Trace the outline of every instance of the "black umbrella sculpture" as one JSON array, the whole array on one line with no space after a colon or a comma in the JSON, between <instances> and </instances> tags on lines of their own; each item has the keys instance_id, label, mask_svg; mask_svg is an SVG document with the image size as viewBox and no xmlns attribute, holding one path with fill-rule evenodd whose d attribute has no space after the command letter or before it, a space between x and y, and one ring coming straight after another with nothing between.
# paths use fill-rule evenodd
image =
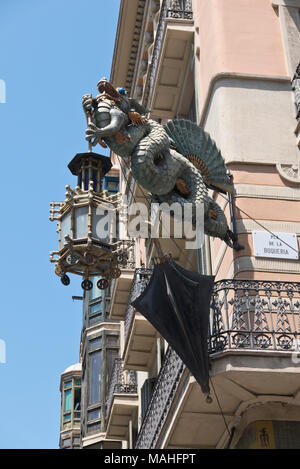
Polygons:
<instances>
[{"instance_id":1,"label":"black umbrella sculpture","mask_svg":"<svg viewBox=\"0 0 300 469\"><path fill-rule=\"evenodd\" d=\"M167 341L186 365L201 387L203 393L208 394L210 390L209 385L208 346L208 335L210 300L214 282L214 276L203 275L189 271L175 263L173 259L164 257L160 263L155 265L150 281L143 293L131 303L155 328Z\"/></svg>"}]
</instances>

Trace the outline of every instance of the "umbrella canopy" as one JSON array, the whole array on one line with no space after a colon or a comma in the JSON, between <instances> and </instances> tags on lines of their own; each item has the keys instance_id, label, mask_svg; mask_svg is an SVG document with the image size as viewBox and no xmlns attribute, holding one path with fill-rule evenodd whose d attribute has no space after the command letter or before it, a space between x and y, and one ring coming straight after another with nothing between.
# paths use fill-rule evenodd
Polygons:
<instances>
[{"instance_id":1,"label":"umbrella canopy","mask_svg":"<svg viewBox=\"0 0 300 469\"><path fill-rule=\"evenodd\" d=\"M167 341L183 361L200 385L203 393L209 393L208 341L208 328L209 322L210 300L214 282L214 276L208 276L189 271L175 263L171 258L160 264L155 265L151 279L143 293L131 303L155 328Z\"/></svg>"}]
</instances>

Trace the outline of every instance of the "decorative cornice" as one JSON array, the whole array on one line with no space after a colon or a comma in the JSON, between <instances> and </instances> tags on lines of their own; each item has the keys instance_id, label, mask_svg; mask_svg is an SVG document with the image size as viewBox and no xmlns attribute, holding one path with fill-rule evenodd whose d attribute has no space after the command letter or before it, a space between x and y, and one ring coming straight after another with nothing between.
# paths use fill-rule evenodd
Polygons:
<instances>
[{"instance_id":1,"label":"decorative cornice","mask_svg":"<svg viewBox=\"0 0 300 469\"><path fill-rule=\"evenodd\" d=\"M264 259L259 259L251 256L245 256L237 258L233 261L225 278L232 278L239 273L247 271L260 272L284 273L295 274L300 274L300 265L299 260L290 260L272 259L268 258Z\"/></svg>"},{"instance_id":2,"label":"decorative cornice","mask_svg":"<svg viewBox=\"0 0 300 469\"><path fill-rule=\"evenodd\" d=\"M136 65L136 62L139 45L140 36L143 20L145 9L146 0L139 0L136 19L134 28L132 44L131 45L130 55L127 72L125 85L129 95L131 91L134 73Z\"/></svg>"},{"instance_id":3,"label":"decorative cornice","mask_svg":"<svg viewBox=\"0 0 300 469\"><path fill-rule=\"evenodd\" d=\"M273 232L277 232L294 233L300 236L300 222L289 222L265 220L257 220L257 222L261 223L265 228ZM248 219L237 219L236 224L237 234L244 233L252 233L252 231L262 229L254 220Z\"/></svg>"},{"instance_id":4,"label":"decorative cornice","mask_svg":"<svg viewBox=\"0 0 300 469\"><path fill-rule=\"evenodd\" d=\"M119 16L115 43L112 63L110 77L110 81L116 86L125 86L128 92L131 92L132 83L139 46L140 36L145 10L146 0L121 0ZM122 49L128 59L126 61L127 67L126 76L124 79L125 69L125 65L124 63L122 83L120 81L118 65L120 58L122 58ZM124 34L131 35L130 46L124 50ZM131 21L128 20L128 12L131 13ZM129 55L127 56L129 49L130 49Z\"/></svg>"},{"instance_id":5,"label":"decorative cornice","mask_svg":"<svg viewBox=\"0 0 300 469\"><path fill-rule=\"evenodd\" d=\"M235 184L235 197L244 197L255 198L268 199L285 200L300 201L300 188L296 187L272 186L263 185L245 184ZM297 180L293 180L292 182L297 182Z\"/></svg>"}]
</instances>

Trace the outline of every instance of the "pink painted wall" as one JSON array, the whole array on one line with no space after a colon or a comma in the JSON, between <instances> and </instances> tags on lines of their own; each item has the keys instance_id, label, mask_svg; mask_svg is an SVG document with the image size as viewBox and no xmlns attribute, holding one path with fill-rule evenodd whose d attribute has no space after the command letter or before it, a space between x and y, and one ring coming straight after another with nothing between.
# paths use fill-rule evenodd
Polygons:
<instances>
[{"instance_id":1,"label":"pink painted wall","mask_svg":"<svg viewBox=\"0 0 300 469\"><path fill-rule=\"evenodd\" d=\"M270 186L290 187L292 188L299 187L298 183L293 183L286 180L281 177L277 170L275 166L265 165L254 165L235 163L233 164L228 164L227 166L230 170L233 175L233 180L234 184L248 184Z\"/></svg>"},{"instance_id":2,"label":"pink painted wall","mask_svg":"<svg viewBox=\"0 0 300 469\"><path fill-rule=\"evenodd\" d=\"M201 91L201 98L203 103L211 78L215 75L222 72L230 72L260 75L274 75L287 76L279 19L269 0L193 0L195 27L199 26L199 31L195 33L195 47L200 46L200 59L196 65Z\"/></svg>"}]
</instances>

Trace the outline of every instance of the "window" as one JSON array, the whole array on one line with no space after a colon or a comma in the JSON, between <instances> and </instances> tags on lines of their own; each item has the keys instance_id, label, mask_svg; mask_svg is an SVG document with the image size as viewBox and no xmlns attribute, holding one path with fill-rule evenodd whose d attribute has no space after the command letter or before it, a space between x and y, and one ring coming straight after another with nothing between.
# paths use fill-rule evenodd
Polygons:
<instances>
[{"instance_id":1,"label":"window","mask_svg":"<svg viewBox=\"0 0 300 469\"><path fill-rule=\"evenodd\" d=\"M109 345L116 346L118 345L119 337L116 335L107 335L106 338L106 344Z\"/></svg>"},{"instance_id":2,"label":"window","mask_svg":"<svg viewBox=\"0 0 300 469\"><path fill-rule=\"evenodd\" d=\"M77 448L78 447L79 449L80 445L80 438L78 437L73 437L73 448Z\"/></svg>"},{"instance_id":3,"label":"window","mask_svg":"<svg viewBox=\"0 0 300 469\"><path fill-rule=\"evenodd\" d=\"M90 354L90 385L89 404L93 404L99 402L101 399L101 371L102 366L101 359L101 351L97 351Z\"/></svg>"},{"instance_id":4,"label":"window","mask_svg":"<svg viewBox=\"0 0 300 469\"><path fill-rule=\"evenodd\" d=\"M89 170L87 169L85 169L84 174L84 190L88 190L89 182Z\"/></svg>"},{"instance_id":5,"label":"window","mask_svg":"<svg viewBox=\"0 0 300 469\"><path fill-rule=\"evenodd\" d=\"M64 387L63 396L63 418L62 416L63 423L63 427L69 427L74 418L74 420L80 420L81 396L81 378L74 378L64 382L63 389Z\"/></svg>"},{"instance_id":6,"label":"window","mask_svg":"<svg viewBox=\"0 0 300 469\"><path fill-rule=\"evenodd\" d=\"M101 312L102 308L102 300L98 301L98 302L91 305L90 306L90 311L91 315L97 313Z\"/></svg>"},{"instance_id":7,"label":"window","mask_svg":"<svg viewBox=\"0 0 300 469\"><path fill-rule=\"evenodd\" d=\"M94 409L88 412L88 420L91 421L96 420L100 418L100 408L96 408L98 409Z\"/></svg>"},{"instance_id":8,"label":"window","mask_svg":"<svg viewBox=\"0 0 300 469\"><path fill-rule=\"evenodd\" d=\"M90 350L93 350L99 347L101 347L102 343L102 337L97 337L97 338L90 340L90 342L89 346Z\"/></svg>"},{"instance_id":9,"label":"window","mask_svg":"<svg viewBox=\"0 0 300 469\"><path fill-rule=\"evenodd\" d=\"M81 389L79 388L75 388L74 393L74 410L78 411L79 409L80 411L81 394Z\"/></svg>"},{"instance_id":10,"label":"window","mask_svg":"<svg viewBox=\"0 0 300 469\"><path fill-rule=\"evenodd\" d=\"M70 422L71 420L71 413L67 413L69 414L65 414L63 420L65 422Z\"/></svg>"},{"instance_id":11,"label":"window","mask_svg":"<svg viewBox=\"0 0 300 469\"><path fill-rule=\"evenodd\" d=\"M62 440L62 447L65 448L65 449L70 447L71 445L71 438L66 438Z\"/></svg>"},{"instance_id":12,"label":"window","mask_svg":"<svg viewBox=\"0 0 300 469\"><path fill-rule=\"evenodd\" d=\"M119 336L118 332L102 330L94 333L87 337L86 344L88 361L86 367L88 374L87 379L87 401L85 406L83 419L85 420L83 424L84 430L84 435L101 431L104 431L105 419L104 421L105 406L107 387L110 374L111 375L114 362L118 354L119 344ZM104 362L105 368L103 366Z\"/></svg>"},{"instance_id":13,"label":"window","mask_svg":"<svg viewBox=\"0 0 300 469\"><path fill-rule=\"evenodd\" d=\"M97 286L97 283L100 278L102 278L99 276L95 276L90 279L92 282L93 283L93 287L90 292L90 300L96 299L96 298L100 297L102 292L101 291Z\"/></svg>"},{"instance_id":14,"label":"window","mask_svg":"<svg viewBox=\"0 0 300 469\"><path fill-rule=\"evenodd\" d=\"M72 389L70 389L65 391L64 410L66 412L71 410L71 403L72 393Z\"/></svg>"},{"instance_id":15,"label":"window","mask_svg":"<svg viewBox=\"0 0 300 469\"><path fill-rule=\"evenodd\" d=\"M114 194L118 192L119 192L119 179L116 177L104 177L103 180L103 190L107 190L109 193L110 194Z\"/></svg>"},{"instance_id":16,"label":"window","mask_svg":"<svg viewBox=\"0 0 300 469\"><path fill-rule=\"evenodd\" d=\"M97 172L94 168L92 171L92 172L93 188L95 192L97 189Z\"/></svg>"},{"instance_id":17,"label":"window","mask_svg":"<svg viewBox=\"0 0 300 469\"><path fill-rule=\"evenodd\" d=\"M90 292L90 301L88 306L89 316L89 326L105 321L108 317L108 315L110 304L110 300L108 297L110 293L110 289L108 288L104 291L100 290L97 286L97 281L102 278L98 276L92 278L93 286Z\"/></svg>"}]
</instances>

